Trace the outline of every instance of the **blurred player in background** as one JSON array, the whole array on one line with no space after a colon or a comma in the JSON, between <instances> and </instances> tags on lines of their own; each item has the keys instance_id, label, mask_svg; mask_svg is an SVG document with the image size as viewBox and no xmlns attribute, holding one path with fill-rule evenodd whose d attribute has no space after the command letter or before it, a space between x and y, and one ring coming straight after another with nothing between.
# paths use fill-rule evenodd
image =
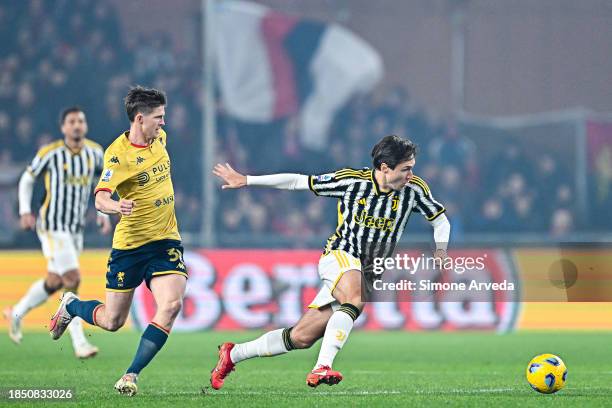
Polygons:
<instances>
[{"instance_id":1,"label":"blurred player in background","mask_svg":"<svg viewBox=\"0 0 612 408\"><path fill-rule=\"evenodd\" d=\"M96 208L103 212L121 214L121 219L115 230L106 276L106 304L96 300L81 301L72 293L65 294L57 312L52 318L49 329L53 339L58 339L77 315L89 323L114 332L124 325L129 313L134 291L144 280L154 296L157 309L153 319L142 335L140 343L131 365L114 386L119 393L131 396L137 393L137 379L140 372L150 362L165 343L175 319L181 309L186 286L187 271L183 259L183 251L175 214L173 185L171 180L169 155L166 149L166 135L163 130L166 100L164 93L155 89L136 87L130 90L125 100L125 107L130 123L130 130L123 133L106 149L104 156L104 169L95 191ZM118 201L111 198L115 190L119 197Z\"/></svg>"},{"instance_id":2,"label":"blurred player in background","mask_svg":"<svg viewBox=\"0 0 612 408\"><path fill-rule=\"evenodd\" d=\"M366 287L371 288L374 277L372 267L374 258L390 257L403 232L411 212L418 211L433 225L436 245L435 257L441 261L445 258L450 229L444 207L434 199L427 184L412 173L415 165L416 146L408 140L393 136L386 136L372 149L373 169L342 169L333 173L316 176L293 174L279 174L260 176L244 176L227 165L216 165L212 173L226 181L222 188L239 188L247 186L260 186L293 190L312 190L316 195L338 198L338 227L328 240L317 269L324 285L295 327L271 331L252 341L239 344L225 343L220 346L218 363L211 373L210 383L216 390L223 386L225 378L239 362L250 358L279 355L295 349L310 348L319 338L323 339L317 362L306 378L307 385L315 387L323 383L332 385L342 381L342 374L332 369L334 359L347 340L356 320L363 309L366 300L362 295L362 278L367 283Z\"/></svg>"},{"instance_id":3,"label":"blurred player in background","mask_svg":"<svg viewBox=\"0 0 612 408\"><path fill-rule=\"evenodd\" d=\"M20 224L23 229L36 229L47 264L47 278L36 281L21 300L11 308L7 308L4 312L5 317L10 320L9 329L9 336L17 345L22 341L21 321L28 312L46 301L50 295L61 289L76 293L80 283L79 263L78 258L83 246L83 234L87 209L94 177L98 176L102 170L103 150L101 146L85 137L88 129L84 111L77 107L70 107L61 112L60 125L64 138L45 145L38 152L22 176L19 183L19 204ZM90 344L85 337L80 319L74 319L69 327L75 354L80 358L87 358L97 355L98 348ZM31 204L35 179L44 174L45 198L37 218L32 214ZM107 214L98 213L98 223L103 234L108 234L112 228Z\"/></svg>"}]
</instances>

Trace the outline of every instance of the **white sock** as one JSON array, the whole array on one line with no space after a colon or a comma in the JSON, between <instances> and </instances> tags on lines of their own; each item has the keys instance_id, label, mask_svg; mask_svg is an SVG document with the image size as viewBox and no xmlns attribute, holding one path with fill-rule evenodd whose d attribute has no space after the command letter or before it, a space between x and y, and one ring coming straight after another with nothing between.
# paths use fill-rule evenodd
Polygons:
<instances>
[{"instance_id":1,"label":"white sock","mask_svg":"<svg viewBox=\"0 0 612 408\"><path fill-rule=\"evenodd\" d=\"M290 350L286 345L283 336L283 332L289 329L278 329L266 333L252 341L235 345L231 351L230 356L232 362L236 364L241 361L255 357L268 357L286 353Z\"/></svg>"},{"instance_id":2,"label":"white sock","mask_svg":"<svg viewBox=\"0 0 612 408\"><path fill-rule=\"evenodd\" d=\"M41 304L47 300L49 296L44 287L44 279L40 279L33 283L30 287L27 292L13 308L12 310L13 314L13 318L19 320L23 318L27 313L30 310Z\"/></svg>"},{"instance_id":3,"label":"white sock","mask_svg":"<svg viewBox=\"0 0 612 408\"><path fill-rule=\"evenodd\" d=\"M76 351L76 349L83 346L88 343L83 329L82 321L80 317L74 317L68 327L68 328L72 341L73 347Z\"/></svg>"},{"instance_id":4,"label":"white sock","mask_svg":"<svg viewBox=\"0 0 612 408\"><path fill-rule=\"evenodd\" d=\"M327 324L317 362L315 368L322 366L327 366L332 367L333 362L335 357L345 343L353 327L354 321L352 317L344 311L340 310L336 310L332 315Z\"/></svg>"}]
</instances>

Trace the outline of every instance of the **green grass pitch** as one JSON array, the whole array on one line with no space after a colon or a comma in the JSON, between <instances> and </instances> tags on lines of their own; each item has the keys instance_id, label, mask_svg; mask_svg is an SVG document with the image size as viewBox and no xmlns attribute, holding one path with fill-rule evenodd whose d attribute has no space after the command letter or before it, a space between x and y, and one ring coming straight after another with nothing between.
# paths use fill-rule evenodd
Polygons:
<instances>
[{"instance_id":1,"label":"green grass pitch","mask_svg":"<svg viewBox=\"0 0 612 408\"><path fill-rule=\"evenodd\" d=\"M338 407L413 406L610 406L612 391L612 335L608 333L533 332L504 335L477 332L459 333L354 332L333 366L346 377L338 386L324 385L312 390L305 385L305 376L314 363L319 344L307 351L295 351L283 356L241 362L221 391L213 391L208 384L209 372L216 360L216 346L224 340L241 341L252 338L261 332L205 332L190 334L173 333L164 349L141 375L138 395L132 398L117 395L112 386L129 364L140 335L129 330L116 333L93 333L91 339L102 351L92 360L80 361L73 357L68 337L53 343L45 333L26 333L21 346L14 346L6 336L0 339L0 388L74 388L76 402L45 402L9 403L0 400L0 406L98 406L164 407L211 406L215 407L278 406L334 406ZM525 368L532 356L546 352L561 355L568 367L568 384L555 395L541 395L531 390L523 377Z\"/></svg>"}]
</instances>

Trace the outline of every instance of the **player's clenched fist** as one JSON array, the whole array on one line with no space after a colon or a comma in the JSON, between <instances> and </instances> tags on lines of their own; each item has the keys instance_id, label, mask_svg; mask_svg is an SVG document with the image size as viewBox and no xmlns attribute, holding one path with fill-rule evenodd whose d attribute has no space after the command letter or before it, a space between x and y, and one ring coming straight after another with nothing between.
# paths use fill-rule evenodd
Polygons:
<instances>
[{"instance_id":1,"label":"player's clenched fist","mask_svg":"<svg viewBox=\"0 0 612 408\"><path fill-rule=\"evenodd\" d=\"M119 201L119 212L123 215L129 215L133 212L132 211L135 206L135 202L132 200L127 200L123 199Z\"/></svg>"}]
</instances>

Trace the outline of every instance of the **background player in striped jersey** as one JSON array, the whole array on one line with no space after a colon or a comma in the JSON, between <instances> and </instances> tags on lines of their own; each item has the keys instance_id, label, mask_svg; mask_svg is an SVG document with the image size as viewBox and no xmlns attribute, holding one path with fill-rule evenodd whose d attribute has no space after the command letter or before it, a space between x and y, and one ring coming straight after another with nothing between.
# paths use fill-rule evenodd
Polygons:
<instances>
[{"instance_id":1,"label":"background player in striped jersey","mask_svg":"<svg viewBox=\"0 0 612 408\"><path fill-rule=\"evenodd\" d=\"M418 210L433 226L437 258L445 258L450 229L450 225L444 213L444 207L434 199L426 183L414 174L416 147L409 141L396 136L386 136L372 149L373 169L344 169L328 174L313 176L294 174L280 174L261 176L246 176L237 172L228 164L215 166L213 173L225 181L223 188L239 188L247 186L262 186L293 190L305 190L309 188L317 195L338 198L338 226L327 242L317 269L324 285L295 327L271 331L252 341L240 344L226 343L220 346L218 363L211 373L211 385L216 389L221 388L226 377L238 362L251 358L278 355L294 349L308 348L323 336L320 352L314 368L306 377L308 386L315 387L322 383L336 384L342 380L342 374L332 369L333 360L347 340L354 323L365 305L361 290L363 278L367 283L366 287L371 288L373 258L391 256L411 213Z\"/></svg>"},{"instance_id":2,"label":"background player in striped jersey","mask_svg":"<svg viewBox=\"0 0 612 408\"><path fill-rule=\"evenodd\" d=\"M186 286L187 271L183 258L183 249L177 223L174 204L174 192L171 176L171 163L166 147L166 134L163 130L166 100L165 94L158 90L138 86L131 89L125 99L125 108L130 124L129 130L122 133L105 151L103 171L95 191L96 208L103 212L121 214L121 219L115 229L106 275L106 303L95 300L83 301L70 292L65 294L57 311L52 318L49 327L51 336L55 341L61 337L70 321L77 316L108 331L117 331L125 322L129 313L135 289L144 281L152 293L156 306L156 313L143 334L134 358L125 373L115 384L115 388L119 393L131 396L137 393L137 379L142 369L148 365L165 343L175 320L181 309ZM115 191L120 200L111 198Z\"/></svg>"},{"instance_id":3,"label":"background player in striped jersey","mask_svg":"<svg viewBox=\"0 0 612 408\"><path fill-rule=\"evenodd\" d=\"M9 336L17 345L22 341L21 321L28 311L46 301L49 296L63 288L67 291L77 292L80 281L78 257L82 249L85 220L93 182L101 172L103 160L103 150L101 146L86 138L88 128L84 112L79 107L70 107L61 112L60 125L64 138L45 145L38 152L22 176L19 183L19 210L21 227L25 229L36 229L47 263L48 273L46 278L35 282L24 296L15 306L4 311L5 316L10 320L9 329ZM75 353L78 358L86 358L94 356L98 351L97 347L90 344L85 337L80 319L75 319L69 327ZM35 179L44 174L45 198L37 219L32 213L31 204ZM107 214L98 213L98 223L102 233L108 234L112 228Z\"/></svg>"}]
</instances>

